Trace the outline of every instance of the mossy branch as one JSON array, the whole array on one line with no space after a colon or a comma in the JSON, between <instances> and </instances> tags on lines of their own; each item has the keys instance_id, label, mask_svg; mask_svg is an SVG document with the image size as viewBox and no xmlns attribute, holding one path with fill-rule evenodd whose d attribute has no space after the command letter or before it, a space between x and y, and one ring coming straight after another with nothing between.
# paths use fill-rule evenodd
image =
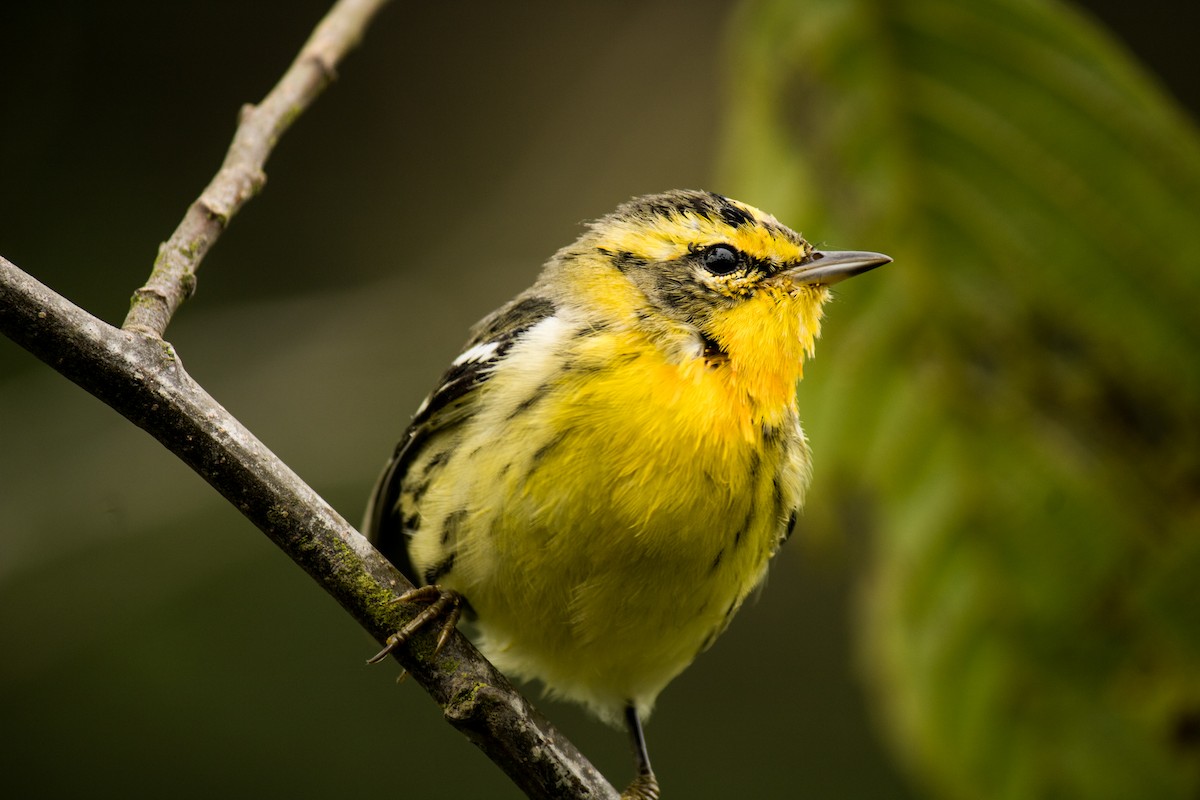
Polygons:
<instances>
[{"instance_id":1,"label":"mossy branch","mask_svg":"<svg viewBox=\"0 0 1200 800\"><path fill-rule=\"evenodd\" d=\"M323 19L281 81L258 106L246 106L224 164L160 252L148 282L137 293L121 330L78 308L0 256L0 331L156 438L208 482L333 596L381 644L420 610L391 602L412 585L335 511L186 373L171 344L161 338L175 311L194 288L195 270L233 215L264 185L263 165L280 136L331 80L337 62L356 43L385 0L341 0ZM436 631L420 634L393 655L442 707L447 720L478 746L531 798L617 798L617 793L565 737L555 730L463 636L455 634L435 658L433 654Z\"/></svg>"},{"instance_id":2,"label":"mossy branch","mask_svg":"<svg viewBox=\"0 0 1200 800\"><path fill-rule=\"evenodd\" d=\"M209 483L333 596L381 644L422 608L392 605L392 599L412 585L332 508L186 373L170 342L111 326L64 299L0 256L0 331L156 438ZM421 634L394 656L443 708L446 718L497 763L532 798L615 798L617 794L570 742L553 728L463 636L454 634L438 656L432 657L437 630Z\"/></svg>"}]
</instances>

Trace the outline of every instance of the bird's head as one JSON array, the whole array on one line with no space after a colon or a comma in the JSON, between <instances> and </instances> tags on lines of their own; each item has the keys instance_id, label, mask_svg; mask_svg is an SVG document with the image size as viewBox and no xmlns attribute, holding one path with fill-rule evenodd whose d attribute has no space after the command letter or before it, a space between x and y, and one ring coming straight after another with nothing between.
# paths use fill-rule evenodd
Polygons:
<instances>
[{"instance_id":1,"label":"bird's head","mask_svg":"<svg viewBox=\"0 0 1200 800\"><path fill-rule=\"evenodd\" d=\"M632 199L592 224L576 243L562 250L550 265L589 307L580 310L594 315L601 323L630 319L650 332L671 359L680 362L702 358L713 366L726 363L749 378L752 373L774 372L787 363L793 365L797 379L803 358L810 354L820 330L821 308L829 296L828 286L890 262L889 256L871 252L815 250L802 236L756 208L707 191L674 191Z\"/></svg>"}]
</instances>

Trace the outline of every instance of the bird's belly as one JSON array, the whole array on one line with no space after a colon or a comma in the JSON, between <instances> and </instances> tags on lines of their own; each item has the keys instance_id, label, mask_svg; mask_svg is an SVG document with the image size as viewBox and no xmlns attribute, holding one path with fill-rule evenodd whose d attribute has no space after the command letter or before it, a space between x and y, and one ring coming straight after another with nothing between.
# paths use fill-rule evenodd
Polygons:
<instances>
[{"instance_id":1,"label":"bird's belly","mask_svg":"<svg viewBox=\"0 0 1200 800\"><path fill-rule=\"evenodd\" d=\"M490 414L476 416L454 445L421 499L422 524L409 549L420 573L437 572L444 587L460 591L478 615L482 649L504 672L542 680L551 691L585 703L611 719L631 699L646 713L659 691L724 629L748 593L761 579L791 511L800 503L808 456L793 408L786 407L769 419L751 416L719 381L720 374L679 372L679 367L653 362L604 375L581 373L581 381L561 380L549 386L535 374L496 374L488 383ZM547 373L563 374L558 364L546 363Z\"/></svg>"},{"instance_id":2,"label":"bird's belly","mask_svg":"<svg viewBox=\"0 0 1200 800\"><path fill-rule=\"evenodd\" d=\"M539 399L540 413L507 417L503 462L468 433L457 451L470 457L446 466L446 478L428 491L432 503L451 488L464 509L457 516L453 543L443 530L436 548L455 547L455 561L442 584L462 592L477 613L484 651L506 672L541 680L554 692L586 703L609 718L632 700L646 713L658 692L722 631L749 591L760 581L795 498L780 477L788 461L782 448L764 440L760 430L715 429L686 408L665 416L662 402L640 420L636 403L618 406L564 392Z\"/></svg>"},{"instance_id":3,"label":"bird's belly","mask_svg":"<svg viewBox=\"0 0 1200 800\"><path fill-rule=\"evenodd\" d=\"M703 515L703 523L652 509L643 514L633 513L559 517L551 526L510 509L483 534L463 542L454 576L477 613L485 652L506 672L540 680L559 693L588 703L603 713L613 713L632 700L647 710L660 690L716 638L764 572L776 532L774 520L741 507ZM641 517L637 525L629 525L629 517Z\"/></svg>"}]
</instances>

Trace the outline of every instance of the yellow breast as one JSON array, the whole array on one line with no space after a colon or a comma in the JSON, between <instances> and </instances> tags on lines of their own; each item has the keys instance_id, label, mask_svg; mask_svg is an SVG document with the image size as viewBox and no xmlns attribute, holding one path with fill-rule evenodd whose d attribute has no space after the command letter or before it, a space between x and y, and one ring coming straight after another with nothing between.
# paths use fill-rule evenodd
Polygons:
<instances>
[{"instance_id":1,"label":"yellow breast","mask_svg":"<svg viewBox=\"0 0 1200 800\"><path fill-rule=\"evenodd\" d=\"M735 361L670 363L646 339L628 331L604 330L588 335L560 321L548 321L516 349L486 385L488 412L474 419L423 501L432 519L455 518L454 541L435 526L423 527L411 551L419 569L445 557L446 547L457 547L450 587L461 591L478 613L485 651L505 671L541 679L605 715L634 699L647 713L654 696L715 637L762 575L807 481L808 457L793 405L800 358L790 374L765 375L766 358L748 359L737 373Z\"/></svg>"}]
</instances>

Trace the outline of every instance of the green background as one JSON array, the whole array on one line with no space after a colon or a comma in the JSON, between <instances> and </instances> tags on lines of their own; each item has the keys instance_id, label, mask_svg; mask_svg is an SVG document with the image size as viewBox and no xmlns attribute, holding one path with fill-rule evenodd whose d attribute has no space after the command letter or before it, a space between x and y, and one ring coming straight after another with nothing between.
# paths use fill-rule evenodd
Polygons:
<instances>
[{"instance_id":1,"label":"green background","mask_svg":"<svg viewBox=\"0 0 1200 800\"><path fill-rule=\"evenodd\" d=\"M350 520L357 520L371 483L412 411L460 346L469 324L528 284L547 255L576 236L579 224L633 195L675 187L712 188L764 207L824 244L916 255L902 231L836 210L881 196L885 179L834 168L836 187L805 176L834 199L804 217L780 182L779 153L743 145L744 123L765 131L754 97L776 112L788 103L761 80L771 32L808 7L797 3L772 27L721 2L396 4L385 11L332 87L287 135L267 167L268 188L240 214L199 271L199 290L167 332L191 374ZM517 797L500 773L449 727L416 685L394 686L395 668L362 665L375 646L341 610L211 490L150 438L12 345L0 340L0 783L22 797L409 794L460 797ZM879 595L890 579L887 528L871 512L905 489L879 480L881 500L859 500L872 486L844 478L857 461L823 398L826 387L884 405L895 396L887 385L833 383L838 363L881 302L875 274L840 291L805 385L818 474L803 531L778 558L766 587L717 645L665 691L646 734L668 797L839 797L1000 796L1023 762L1000 747L994 764L953 751L953 723L913 722L921 678L880 627ZM0 11L6 62L0 81L0 253L94 314L118 324L163 241L220 163L241 103L259 99L272 86L326 7L322 2L201 4L15 4ZM1162 1L1091 4L1193 109L1200 99L1190 34L1197 12ZM560 703L538 703L617 785L631 769L624 737ZM819 42L792 62L765 63L773 71L836 68L854 93L855 63L819 60ZM779 129L801 130L811 158L842 141L821 141L797 107ZM920 341L887 341L875 356L908 370ZM1087 549L1085 528L1071 528L1063 559ZM924 462L892 459L888 469L917 473ZM932 308L964 297L926 293ZM913 638L937 625L917 616ZM1056 796L1098 796L1074 785Z\"/></svg>"}]
</instances>

